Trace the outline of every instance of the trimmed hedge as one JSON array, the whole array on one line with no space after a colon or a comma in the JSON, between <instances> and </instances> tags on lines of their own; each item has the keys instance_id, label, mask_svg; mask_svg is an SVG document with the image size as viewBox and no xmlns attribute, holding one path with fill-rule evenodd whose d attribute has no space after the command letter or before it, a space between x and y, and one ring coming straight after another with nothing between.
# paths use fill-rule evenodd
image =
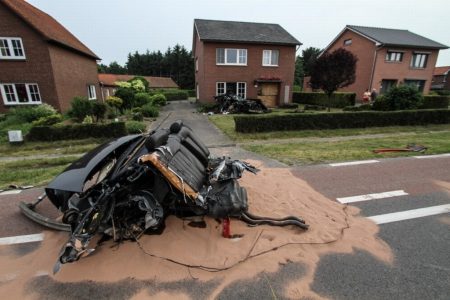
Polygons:
<instances>
[{"instance_id":1,"label":"trimmed hedge","mask_svg":"<svg viewBox=\"0 0 450 300\"><path fill-rule=\"evenodd\" d=\"M421 107L419 108L424 109L434 109L449 108L450 96L430 95L425 95L424 97L424 101Z\"/></svg>"},{"instance_id":2,"label":"trimmed hedge","mask_svg":"<svg viewBox=\"0 0 450 300\"><path fill-rule=\"evenodd\" d=\"M293 101L294 103L315 105L328 107L328 97L325 93L321 92L293 92ZM331 100L331 107L336 108L342 108L347 106L351 106L355 105L356 97L356 93L334 93Z\"/></svg>"},{"instance_id":3,"label":"trimmed hedge","mask_svg":"<svg viewBox=\"0 0 450 300\"><path fill-rule=\"evenodd\" d=\"M187 91L183 90L179 90L173 89L175 90L158 90L149 92L149 94L153 96L153 95L158 94L163 94L166 98L167 101L182 100L187 100L189 96Z\"/></svg>"},{"instance_id":4,"label":"trimmed hedge","mask_svg":"<svg viewBox=\"0 0 450 300\"><path fill-rule=\"evenodd\" d=\"M30 131L26 137L28 141L49 141L73 139L77 139L109 137L119 137L127 135L127 131L124 122L114 122L116 123L102 124L78 124L59 126L36 126L31 128Z\"/></svg>"},{"instance_id":5,"label":"trimmed hedge","mask_svg":"<svg viewBox=\"0 0 450 300\"><path fill-rule=\"evenodd\" d=\"M377 112L373 111L361 112L331 113L310 114L306 113L302 114L282 115L248 116L234 116L235 131L244 133L259 132L281 131L286 130L325 129L352 128L357 128L391 126L414 125L439 124L445 124L450 123L450 110L446 109L440 109L438 110L415 110L401 111Z\"/></svg>"},{"instance_id":6,"label":"trimmed hedge","mask_svg":"<svg viewBox=\"0 0 450 300\"><path fill-rule=\"evenodd\" d=\"M196 90L194 89L190 90L187 90L188 96L191 97L196 97Z\"/></svg>"}]
</instances>

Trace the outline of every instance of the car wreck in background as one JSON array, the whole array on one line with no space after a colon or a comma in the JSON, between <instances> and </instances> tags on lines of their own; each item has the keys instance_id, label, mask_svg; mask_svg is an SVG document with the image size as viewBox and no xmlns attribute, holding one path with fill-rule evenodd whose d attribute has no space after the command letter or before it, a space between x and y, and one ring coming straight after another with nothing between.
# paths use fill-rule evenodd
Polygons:
<instances>
[{"instance_id":1,"label":"car wreck in background","mask_svg":"<svg viewBox=\"0 0 450 300\"><path fill-rule=\"evenodd\" d=\"M97 234L108 236L116 241L129 240L137 240L142 234L162 233L165 219L170 214L178 217L207 216L224 220L223 224L228 224L230 217L237 218L251 225L267 224L277 226L293 225L303 229L309 228L302 219L292 216L279 219L255 216L248 211L247 194L245 188L239 186L238 180L246 170L256 174L258 170L248 163L228 158L210 158L210 152L189 127L178 121L171 125L169 129L160 129L149 134L134 135L126 136L102 145L93 150L72 164L46 187L45 194L34 203L20 205L22 211L30 218L44 225L57 229L70 231L68 242L63 246L54 271L58 271L60 264L73 262L95 250L89 247L89 242ZM46 197L63 213L62 224L45 218L34 211L35 206Z\"/></svg>"},{"instance_id":2,"label":"car wreck in background","mask_svg":"<svg viewBox=\"0 0 450 300\"><path fill-rule=\"evenodd\" d=\"M261 100L257 99L252 100L250 99L244 99L236 94L229 93L221 95L214 97L218 105L218 112L221 113L266 113L271 111L263 104Z\"/></svg>"}]
</instances>

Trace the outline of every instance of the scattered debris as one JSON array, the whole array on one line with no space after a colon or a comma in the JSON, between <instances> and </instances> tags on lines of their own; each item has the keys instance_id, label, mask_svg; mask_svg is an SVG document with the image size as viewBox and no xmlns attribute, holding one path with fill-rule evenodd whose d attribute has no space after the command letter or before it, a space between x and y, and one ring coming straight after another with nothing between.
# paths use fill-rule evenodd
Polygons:
<instances>
[{"instance_id":1,"label":"scattered debris","mask_svg":"<svg viewBox=\"0 0 450 300\"><path fill-rule=\"evenodd\" d=\"M246 189L239 186L237 181L245 170L255 174L260 171L248 163L224 157L220 158L211 157L208 149L196 136L192 130L180 120L171 125L170 129L160 129L148 135L143 134L126 136L100 146L90 152L71 165L45 188L47 198L64 214L60 227L34 211L35 206L46 197L42 196L34 204L21 203L22 212L35 221L50 227L63 230L70 226L70 236L68 241L62 248L54 272L58 271L61 264L77 261L80 257L92 253L95 249L89 247L89 242L98 232L118 242L125 240L138 240L142 234L161 234L164 230L166 216L173 215L182 218L190 217L201 228L201 216L210 216L217 219L222 219L223 237L233 237L230 232L229 217L237 218L251 225L265 224L275 226L293 225L303 229L309 228L302 219L292 216L281 218L272 218L256 216L248 212L247 195Z\"/></svg>"},{"instance_id":2,"label":"scattered debris","mask_svg":"<svg viewBox=\"0 0 450 300\"><path fill-rule=\"evenodd\" d=\"M427 147L422 145L410 144L409 144L405 147L407 148L388 148L376 149L372 151L375 153L379 153L398 152L423 152L427 150Z\"/></svg>"}]
</instances>

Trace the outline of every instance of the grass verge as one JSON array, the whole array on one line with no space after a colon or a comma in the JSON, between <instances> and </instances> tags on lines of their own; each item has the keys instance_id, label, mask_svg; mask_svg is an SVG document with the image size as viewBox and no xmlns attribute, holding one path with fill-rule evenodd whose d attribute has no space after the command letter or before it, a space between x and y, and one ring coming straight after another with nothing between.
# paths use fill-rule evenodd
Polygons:
<instances>
[{"instance_id":1,"label":"grass verge","mask_svg":"<svg viewBox=\"0 0 450 300\"><path fill-rule=\"evenodd\" d=\"M62 158L46 159L38 159L22 160L9 162L0 162L0 188L4 189L13 184L21 186L26 185L34 185L36 186L45 184L52 180L57 175L63 171L70 163L77 159L76 157L60 157Z\"/></svg>"},{"instance_id":2,"label":"grass verge","mask_svg":"<svg viewBox=\"0 0 450 300\"><path fill-rule=\"evenodd\" d=\"M424 145L428 148L426 154L450 153L450 132L436 133L421 133L411 136L400 136L385 138L374 138L329 142L304 142L281 144L274 144L270 143L259 145L241 145L244 149L269 157L290 165L298 165L322 163L345 161L382 158L391 157L410 156L421 155L416 152L407 152L376 154L371 151L379 148L403 148L408 144L412 143Z\"/></svg>"}]
</instances>

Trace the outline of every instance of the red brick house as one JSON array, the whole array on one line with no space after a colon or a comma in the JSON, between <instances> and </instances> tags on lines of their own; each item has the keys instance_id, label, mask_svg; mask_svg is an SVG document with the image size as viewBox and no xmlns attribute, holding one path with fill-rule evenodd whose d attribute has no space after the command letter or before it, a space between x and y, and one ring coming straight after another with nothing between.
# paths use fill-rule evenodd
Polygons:
<instances>
[{"instance_id":1,"label":"red brick house","mask_svg":"<svg viewBox=\"0 0 450 300\"><path fill-rule=\"evenodd\" d=\"M52 17L33 6L22 0L0 0L0 111L5 111L11 107L23 105L33 105L43 103L49 104L61 111L66 111L70 106L71 99L76 96L86 96L90 99L96 99L99 92L97 65L98 56L89 49Z\"/></svg>"},{"instance_id":2,"label":"red brick house","mask_svg":"<svg viewBox=\"0 0 450 300\"><path fill-rule=\"evenodd\" d=\"M292 89L294 77L296 47L302 44L278 24L253 23L245 22L220 21L195 19L193 33L193 52L195 63L195 78L197 99L202 102L214 102L213 97L230 91L244 98L259 98L270 108L290 101L292 97Z\"/></svg>"},{"instance_id":3,"label":"red brick house","mask_svg":"<svg viewBox=\"0 0 450 300\"><path fill-rule=\"evenodd\" d=\"M434 69L432 82L431 89L434 90L445 90L450 91L450 66L443 66L441 67L437 67Z\"/></svg>"},{"instance_id":4,"label":"red brick house","mask_svg":"<svg viewBox=\"0 0 450 300\"><path fill-rule=\"evenodd\" d=\"M330 52L342 47L356 55L358 59L356 71L356 82L340 91L357 92L357 98L362 98L362 95L366 89L372 90L374 88L382 94L388 90L393 86L400 84L409 84L417 86L419 90L425 93L429 92L434 69L438 55L439 50L449 48L444 45L406 30L379 28L347 25L329 45L325 48L323 52Z\"/></svg>"},{"instance_id":5,"label":"red brick house","mask_svg":"<svg viewBox=\"0 0 450 300\"><path fill-rule=\"evenodd\" d=\"M135 75L127 75L111 74L99 73L98 78L100 85L102 100L106 99L109 96L113 96L117 87L116 82L127 81L137 76ZM149 89L179 89L179 86L174 82L172 78L168 77L141 76L149 82Z\"/></svg>"}]
</instances>

